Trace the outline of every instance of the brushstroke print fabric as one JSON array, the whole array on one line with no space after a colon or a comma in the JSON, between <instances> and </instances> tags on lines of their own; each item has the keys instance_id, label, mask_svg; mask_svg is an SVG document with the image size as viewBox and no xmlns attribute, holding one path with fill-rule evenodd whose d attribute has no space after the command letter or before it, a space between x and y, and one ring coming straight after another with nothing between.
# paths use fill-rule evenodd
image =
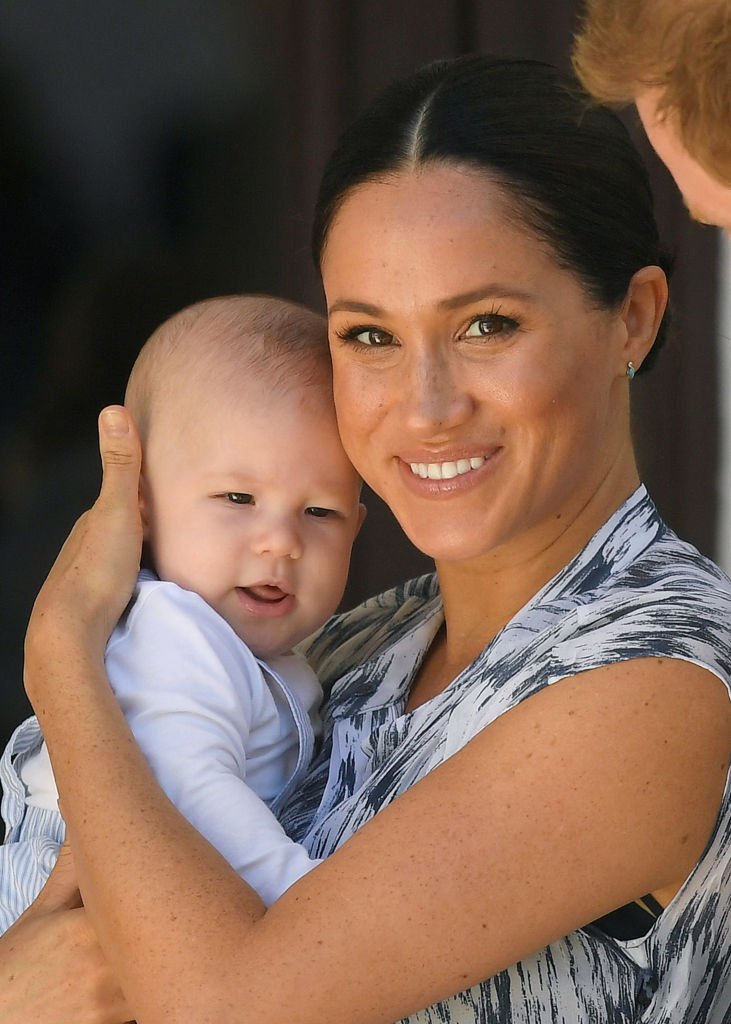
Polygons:
<instances>
[{"instance_id":1,"label":"brushstroke print fabric","mask_svg":"<svg viewBox=\"0 0 731 1024\"><path fill-rule=\"evenodd\" d=\"M407 714L405 707L413 675L443 620L436 578L428 575L398 587L333 620L317 634L307 653L327 692L324 743L305 784L285 812L285 828L315 856L326 857L383 808L512 707L550 685L587 670L634 658L667 657L688 661L707 669L731 686L731 581L714 565L677 537L662 521L643 486L606 523L579 554L532 599L443 693ZM407 1018L412 1024L731 1024L731 786L728 779L720 816L709 846L678 894L643 938L623 941L611 938L592 925L573 933L487 981Z\"/></svg>"}]
</instances>

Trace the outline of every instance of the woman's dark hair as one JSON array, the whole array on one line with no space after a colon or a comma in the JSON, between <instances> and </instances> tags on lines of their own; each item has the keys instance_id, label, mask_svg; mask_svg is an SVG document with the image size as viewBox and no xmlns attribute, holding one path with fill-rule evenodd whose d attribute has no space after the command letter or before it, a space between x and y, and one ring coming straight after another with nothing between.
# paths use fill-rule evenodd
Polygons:
<instances>
[{"instance_id":1,"label":"woman's dark hair","mask_svg":"<svg viewBox=\"0 0 731 1024\"><path fill-rule=\"evenodd\" d=\"M386 177L406 167L443 162L470 165L486 172L501 188L512 210L535 235L549 245L564 267L574 273L598 305L612 309L624 299L632 275L643 266L658 265L669 273L671 263L660 244L647 172L623 124L611 111L593 104L574 81L549 65L534 61L474 56L432 63L385 89L342 136L324 171L316 207L313 231L313 256L319 267L331 224L342 202L356 185ZM665 323L641 369L646 369L664 339Z\"/></svg>"}]
</instances>

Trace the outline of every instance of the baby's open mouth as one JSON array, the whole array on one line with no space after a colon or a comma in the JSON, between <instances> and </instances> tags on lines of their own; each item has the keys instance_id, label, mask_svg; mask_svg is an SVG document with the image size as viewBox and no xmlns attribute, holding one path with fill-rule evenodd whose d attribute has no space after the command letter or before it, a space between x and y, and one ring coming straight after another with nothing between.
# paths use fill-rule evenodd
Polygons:
<instances>
[{"instance_id":1,"label":"baby's open mouth","mask_svg":"<svg viewBox=\"0 0 731 1024\"><path fill-rule=\"evenodd\" d=\"M270 604L281 602L290 595L277 586L261 584L248 587L242 587L238 588L254 600Z\"/></svg>"}]
</instances>

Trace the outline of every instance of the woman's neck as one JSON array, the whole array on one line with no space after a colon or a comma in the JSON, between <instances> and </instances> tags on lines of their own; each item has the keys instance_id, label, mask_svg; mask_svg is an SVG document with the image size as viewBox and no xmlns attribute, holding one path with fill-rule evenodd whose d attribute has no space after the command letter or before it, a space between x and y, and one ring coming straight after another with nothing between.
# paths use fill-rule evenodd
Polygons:
<instances>
[{"instance_id":1,"label":"woman's neck","mask_svg":"<svg viewBox=\"0 0 731 1024\"><path fill-rule=\"evenodd\" d=\"M582 549L594 534L634 491L639 484L638 478L634 475L627 478L622 489L613 488L611 497L599 490L573 514L555 520L550 528L542 527L478 558L459 562L436 563L446 622L426 655L407 704L410 710L439 693L469 664L531 598Z\"/></svg>"}]
</instances>

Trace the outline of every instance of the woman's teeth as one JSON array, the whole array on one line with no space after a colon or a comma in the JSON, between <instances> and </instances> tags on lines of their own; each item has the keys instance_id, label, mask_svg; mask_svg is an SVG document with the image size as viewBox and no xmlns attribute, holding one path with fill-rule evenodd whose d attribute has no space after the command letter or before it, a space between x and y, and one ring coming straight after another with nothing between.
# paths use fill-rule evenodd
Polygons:
<instances>
[{"instance_id":1,"label":"woman's teeth","mask_svg":"<svg viewBox=\"0 0 731 1024\"><path fill-rule=\"evenodd\" d=\"M441 480L450 479L467 473L478 468L484 464L486 457L480 456L467 459L462 459L452 462L430 463L409 463L412 473L424 479Z\"/></svg>"}]
</instances>

